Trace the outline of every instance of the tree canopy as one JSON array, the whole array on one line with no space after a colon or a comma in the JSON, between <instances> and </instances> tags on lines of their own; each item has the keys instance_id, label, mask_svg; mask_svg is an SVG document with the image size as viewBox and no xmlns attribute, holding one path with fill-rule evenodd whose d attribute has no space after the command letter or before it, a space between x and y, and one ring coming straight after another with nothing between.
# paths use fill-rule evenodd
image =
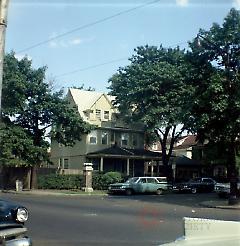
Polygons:
<instances>
[{"instance_id":1,"label":"tree canopy","mask_svg":"<svg viewBox=\"0 0 240 246\"><path fill-rule=\"evenodd\" d=\"M139 121L145 123L148 131L156 134L162 146L163 164L167 165L170 159L172 152L173 144L176 140L187 127L193 90L187 75L189 70L188 64L185 58L185 52L178 48L172 49L166 49L161 46L159 48L152 46L145 46L135 49L135 54L129 59L131 64L125 67L119 69L117 73L112 76L109 81L110 85L111 94L117 97L115 102L123 116L127 116L128 120ZM171 139L170 148L171 149L167 150L167 140ZM183 127L177 128L181 123Z\"/></svg>"},{"instance_id":2,"label":"tree canopy","mask_svg":"<svg viewBox=\"0 0 240 246\"><path fill-rule=\"evenodd\" d=\"M16 163L9 161L14 156L18 161L18 165L27 165L32 166L42 160L46 160L47 156L46 151L50 144L46 137L50 137L50 127L51 129L51 137L64 145L73 145L75 141L81 139L82 134L87 133L90 128L79 116L75 110L69 107L69 103L64 98L62 91L56 92L51 91L51 87L45 79L46 66L36 69L32 68L32 62L25 57L21 60L17 60L13 52L5 56L4 62L2 114L3 123L1 129L1 163Z\"/></svg>"},{"instance_id":3,"label":"tree canopy","mask_svg":"<svg viewBox=\"0 0 240 246\"><path fill-rule=\"evenodd\" d=\"M190 45L191 49L190 58L195 67L195 78L192 80L195 81L196 94L194 102L193 112L194 126L201 138L210 139L213 141L221 141L230 142L234 139L239 138L240 130L240 76L239 72L240 64L240 15L239 11L232 9L226 17L222 26L218 24L214 23L209 31L200 30L198 36Z\"/></svg>"},{"instance_id":4,"label":"tree canopy","mask_svg":"<svg viewBox=\"0 0 240 246\"><path fill-rule=\"evenodd\" d=\"M198 133L199 139L207 139L217 143L222 142L226 147L228 167L228 173L231 183L231 193L234 198L236 196L237 184L236 179L238 175L236 165L236 157L238 149L240 133L240 76L239 72L240 66L240 12L232 8L224 20L222 27L218 24L214 23L208 32L200 29L198 36L190 45L191 49L188 55L195 69L193 80L196 90L194 103L192 113L192 126Z\"/></svg>"}]
</instances>

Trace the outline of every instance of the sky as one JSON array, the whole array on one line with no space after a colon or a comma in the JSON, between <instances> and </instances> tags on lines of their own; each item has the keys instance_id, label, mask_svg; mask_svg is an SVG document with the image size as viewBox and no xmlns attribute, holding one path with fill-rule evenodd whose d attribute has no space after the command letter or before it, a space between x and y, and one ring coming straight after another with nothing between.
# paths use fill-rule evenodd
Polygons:
<instances>
[{"instance_id":1,"label":"sky","mask_svg":"<svg viewBox=\"0 0 240 246\"><path fill-rule=\"evenodd\" d=\"M132 56L136 47L147 45L170 47L188 48L188 44L197 34L200 28L208 30L214 22L221 24L231 8L240 9L240 0L113 0L10 0L8 12L8 22L6 34L5 52L15 51L18 60L25 56L31 59L34 68L47 66L46 79L52 82L54 90L66 89L74 86L78 87L84 84L86 88L90 87L100 92L108 92L109 78L118 71L119 67L123 67L129 64L128 58Z\"/></svg>"}]
</instances>

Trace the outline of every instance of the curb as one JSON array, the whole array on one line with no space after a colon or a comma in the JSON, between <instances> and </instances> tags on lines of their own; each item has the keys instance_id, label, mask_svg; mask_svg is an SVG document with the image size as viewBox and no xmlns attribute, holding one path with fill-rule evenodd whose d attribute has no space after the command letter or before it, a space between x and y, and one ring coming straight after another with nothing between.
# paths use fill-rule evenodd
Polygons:
<instances>
[{"instance_id":1,"label":"curb","mask_svg":"<svg viewBox=\"0 0 240 246\"><path fill-rule=\"evenodd\" d=\"M215 205L207 203L205 203L203 202L198 205L209 208L225 209L236 210L240 210L240 205L235 206L225 205Z\"/></svg>"},{"instance_id":2,"label":"curb","mask_svg":"<svg viewBox=\"0 0 240 246\"><path fill-rule=\"evenodd\" d=\"M37 191L22 191L6 190L2 190L0 193L4 193L26 195L35 195L42 196L40 195L49 196L104 196L108 195L104 193L99 193L99 194L92 192L94 193L68 193L67 191L65 192L59 192Z\"/></svg>"}]
</instances>

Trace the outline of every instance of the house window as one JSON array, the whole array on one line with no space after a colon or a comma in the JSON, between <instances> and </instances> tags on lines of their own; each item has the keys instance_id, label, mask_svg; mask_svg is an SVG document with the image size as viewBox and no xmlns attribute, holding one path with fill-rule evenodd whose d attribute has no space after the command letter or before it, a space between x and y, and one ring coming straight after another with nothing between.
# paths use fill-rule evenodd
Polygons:
<instances>
[{"instance_id":1,"label":"house window","mask_svg":"<svg viewBox=\"0 0 240 246\"><path fill-rule=\"evenodd\" d=\"M115 141L115 136L114 132L111 132L111 143L114 143Z\"/></svg>"},{"instance_id":2,"label":"house window","mask_svg":"<svg viewBox=\"0 0 240 246\"><path fill-rule=\"evenodd\" d=\"M137 147L136 146L138 145L137 136L136 134L133 134L132 138L132 142L133 146Z\"/></svg>"},{"instance_id":3,"label":"house window","mask_svg":"<svg viewBox=\"0 0 240 246\"><path fill-rule=\"evenodd\" d=\"M96 110L96 118L101 120L101 110L97 109Z\"/></svg>"},{"instance_id":4,"label":"house window","mask_svg":"<svg viewBox=\"0 0 240 246\"><path fill-rule=\"evenodd\" d=\"M109 120L109 111L104 111L104 118L105 120Z\"/></svg>"},{"instance_id":5,"label":"house window","mask_svg":"<svg viewBox=\"0 0 240 246\"><path fill-rule=\"evenodd\" d=\"M63 164L63 162L62 158L59 158L58 164L58 168L62 168Z\"/></svg>"},{"instance_id":6,"label":"house window","mask_svg":"<svg viewBox=\"0 0 240 246\"><path fill-rule=\"evenodd\" d=\"M96 131L92 131L89 136L89 143L92 144L97 144L97 132Z\"/></svg>"},{"instance_id":7,"label":"house window","mask_svg":"<svg viewBox=\"0 0 240 246\"><path fill-rule=\"evenodd\" d=\"M101 140L102 144L106 144L105 145L108 143L108 136L107 132L102 132Z\"/></svg>"},{"instance_id":8,"label":"house window","mask_svg":"<svg viewBox=\"0 0 240 246\"><path fill-rule=\"evenodd\" d=\"M64 159L64 167L62 168L67 169L69 168L69 159Z\"/></svg>"},{"instance_id":9,"label":"house window","mask_svg":"<svg viewBox=\"0 0 240 246\"><path fill-rule=\"evenodd\" d=\"M121 138L121 145L123 146L127 146L128 144L129 139L129 135L126 133L122 133Z\"/></svg>"}]
</instances>

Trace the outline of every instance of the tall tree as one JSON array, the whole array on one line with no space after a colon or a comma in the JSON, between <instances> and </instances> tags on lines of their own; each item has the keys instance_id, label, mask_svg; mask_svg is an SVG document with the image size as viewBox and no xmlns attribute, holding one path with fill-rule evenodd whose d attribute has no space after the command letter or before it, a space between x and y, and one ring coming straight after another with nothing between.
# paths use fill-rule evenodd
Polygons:
<instances>
[{"instance_id":1,"label":"tall tree","mask_svg":"<svg viewBox=\"0 0 240 246\"><path fill-rule=\"evenodd\" d=\"M162 150L162 159L164 167L168 166L172 153L174 143L187 127L191 102L191 97L193 89L187 79L188 69L188 65L185 59L185 53L178 48L174 49L166 49L161 46L159 48L151 46L147 46L135 48L135 54L130 58L131 64L123 68L120 68L117 73L110 78L109 82L111 83L110 88L112 95L116 96L115 104L117 105L121 113L126 116L128 120L145 122L146 128L149 132L153 132L161 144Z\"/></svg>"},{"instance_id":2,"label":"tall tree","mask_svg":"<svg viewBox=\"0 0 240 246\"><path fill-rule=\"evenodd\" d=\"M217 142L222 142L227 148L228 168L231 187L231 200L235 203L237 184L236 180L237 176L236 159L237 147L240 135L240 76L239 72L240 64L240 12L232 8L229 13L225 18L222 27L218 24L214 23L208 32L200 29L198 36L190 45L191 49L189 56L195 68L193 79L195 83L196 93L193 110L193 126L201 139L208 139Z\"/></svg>"},{"instance_id":3,"label":"tall tree","mask_svg":"<svg viewBox=\"0 0 240 246\"><path fill-rule=\"evenodd\" d=\"M19 163L26 163L32 167L32 188L36 188L36 168L46 156L46 151L49 144L47 140L49 136L49 129L52 128L51 135L59 142L65 145L73 145L76 140L81 140L81 135L88 132L90 127L84 122L82 120L74 109L70 108L68 102L64 99L62 91L58 92L52 92L50 87L45 78L46 67L35 69L32 66L32 62L25 57L20 61L15 58L14 53L6 55L4 62L3 93L3 118L6 124L11 127L19 127L14 129L19 133L19 142L29 141L28 148L33 147L30 152L35 152L35 157L31 162L29 159L24 160L22 153L19 148L21 148L21 143L15 146L18 150L11 150L13 155L25 161ZM5 130L5 136L7 133Z\"/></svg>"}]
</instances>

